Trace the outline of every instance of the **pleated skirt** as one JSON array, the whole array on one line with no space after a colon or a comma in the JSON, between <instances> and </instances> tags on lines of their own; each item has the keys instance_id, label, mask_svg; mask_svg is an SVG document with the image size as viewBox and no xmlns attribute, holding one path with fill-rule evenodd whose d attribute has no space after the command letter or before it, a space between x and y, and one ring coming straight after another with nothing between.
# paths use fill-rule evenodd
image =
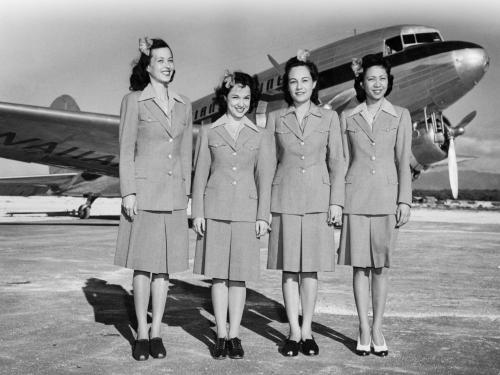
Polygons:
<instances>
[{"instance_id":1,"label":"pleated skirt","mask_svg":"<svg viewBox=\"0 0 500 375\"><path fill-rule=\"evenodd\" d=\"M327 212L323 213L311 213L303 215L295 215L276 213L272 213L272 230L270 234L267 267L269 269L277 269L289 272L306 272L333 271L335 266L335 254L334 227L327 224Z\"/></svg>"},{"instance_id":2,"label":"pleated skirt","mask_svg":"<svg viewBox=\"0 0 500 375\"><path fill-rule=\"evenodd\" d=\"M369 267L375 268L390 267L392 253L395 248L398 231L396 227L396 219L395 215L365 215L343 214L343 225L340 240L338 264L364 268Z\"/></svg>"},{"instance_id":3,"label":"pleated skirt","mask_svg":"<svg viewBox=\"0 0 500 375\"><path fill-rule=\"evenodd\" d=\"M123 214L121 215L114 264L120 266L132 269L155 273L172 273L184 271L188 268L188 224L186 210L162 211L147 211L139 210L133 221L127 220Z\"/></svg>"},{"instance_id":4,"label":"pleated skirt","mask_svg":"<svg viewBox=\"0 0 500 375\"><path fill-rule=\"evenodd\" d=\"M260 257L260 240L256 237L255 226L255 222L242 222L206 219L206 228L205 235L197 239L194 264L194 273L203 275L212 278L236 281L257 281L259 277Z\"/></svg>"}]
</instances>

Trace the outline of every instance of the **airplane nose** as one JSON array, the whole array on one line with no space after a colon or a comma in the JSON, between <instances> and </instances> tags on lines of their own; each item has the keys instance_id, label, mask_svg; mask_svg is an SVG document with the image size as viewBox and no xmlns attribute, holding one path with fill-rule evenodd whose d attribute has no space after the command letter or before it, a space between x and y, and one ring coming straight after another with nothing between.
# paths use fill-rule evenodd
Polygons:
<instances>
[{"instance_id":1,"label":"airplane nose","mask_svg":"<svg viewBox=\"0 0 500 375\"><path fill-rule=\"evenodd\" d=\"M485 50L479 46L476 48L465 48L460 50L454 51L455 68L463 84L469 87L475 86L480 80L489 68L490 59Z\"/></svg>"}]
</instances>

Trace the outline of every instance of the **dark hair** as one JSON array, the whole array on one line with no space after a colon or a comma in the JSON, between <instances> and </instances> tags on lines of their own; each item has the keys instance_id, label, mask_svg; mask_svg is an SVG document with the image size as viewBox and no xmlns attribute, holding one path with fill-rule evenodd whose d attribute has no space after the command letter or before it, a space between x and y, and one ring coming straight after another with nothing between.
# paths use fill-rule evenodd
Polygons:
<instances>
[{"instance_id":1,"label":"dark hair","mask_svg":"<svg viewBox=\"0 0 500 375\"><path fill-rule=\"evenodd\" d=\"M259 85L257 76L251 76L243 72L236 71L232 73L234 78L234 85L240 85L243 87L248 86L250 89L251 96L249 108L248 113L251 113L255 107L256 107L260 97ZM227 96L231 90L235 86L226 87L224 80L220 86L215 89L215 97L214 101L218 106L220 115L226 113L227 109Z\"/></svg>"},{"instance_id":2,"label":"dark hair","mask_svg":"<svg viewBox=\"0 0 500 375\"><path fill-rule=\"evenodd\" d=\"M139 60L135 62L132 69L132 73L129 80L130 81L130 85L129 89L132 91L141 91L150 83L150 79L149 74L146 69L149 66L151 58L151 53L153 49L168 48L172 52L170 47L164 40L160 39L151 39L152 43L149 56L141 52ZM172 74L170 82L172 82L175 74L175 69Z\"/></svg>"},{"instance_id":3,"label":"dark hair","mask_svg":"<svg viewBox=\"0 0 500 375\"><path fill-rule=\"evenodd\" d=\"M380 66L385 69L388 76L388 83L387 90L384 96L388 96L391 92L393 87L393 82L394 78L391 72L391 68L390 63L379 54L371 54L363 57L362 60L362 72L355 78L354 87L356 91L356 98L360 103L366 100L366 93L362 85L366 72L370 67L375 66Z\"/></svg>"},{"instance_id":4,"label":"dark hair","mask_svg":"<svg viewBox=\"0 0 500 375\"><path fill-rule=\"evenodd\" d=\"M312 92L310 101L311 100L314 104L319 105L320 103L318 96L319 88L318 82L319 74L318 70L316 66L313 62L305 60L305 62L297 59L297 57L293 57L287 61L285 68L285 72L283 77L282 92L283 90L285 100L289 106L293 105L293 100L289 91L288 85L289 75L292 68L296 67L303 66L307 67L311 75L313 81L316 82L316 85Z\"/></svg>"}]
</instances>

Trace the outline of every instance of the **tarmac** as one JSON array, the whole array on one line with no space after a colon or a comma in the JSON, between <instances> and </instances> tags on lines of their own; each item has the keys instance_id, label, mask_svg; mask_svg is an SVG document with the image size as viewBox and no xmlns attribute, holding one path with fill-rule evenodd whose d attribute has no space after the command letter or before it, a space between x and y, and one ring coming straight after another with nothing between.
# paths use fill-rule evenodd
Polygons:
<instances>
[{"instance_id":1,"label":"tarmac","mask_svg":"<svg viewBox=\"0 0 500 375\"><path fill-rule=\"evenodd\" d=\"M9 217L0 211L0 348L0 374L487 374L500 374L500 212L413 210L411 222L401 230L390 273L390 288L384 323L384 332L390 352L388 357L358 357L354 352L357 335L357 318L352 291L352 269L339 265L333 273L319 273L320 284L313 331L321 353L313 358L303 355L293 358L281 356L279 349L288 329L281 296L280 272L266 270L266 242L262 241L260 282L248 284L247 302L240 335L245 351L244 360L213 360L209 352L214 340L214 324L210 296L210 281L192 274L192 270L172 275L162 333L168 358L137 362L131 356L131 344L136 336L131 281L132 271L114 266L113 261L118 219L97 209L89 221L69 217L25 215ZM191 231L190 236L191 269L195 235ZM47 205L54 211L65 211L53 204Z\"/></svg>"}]
</instances>

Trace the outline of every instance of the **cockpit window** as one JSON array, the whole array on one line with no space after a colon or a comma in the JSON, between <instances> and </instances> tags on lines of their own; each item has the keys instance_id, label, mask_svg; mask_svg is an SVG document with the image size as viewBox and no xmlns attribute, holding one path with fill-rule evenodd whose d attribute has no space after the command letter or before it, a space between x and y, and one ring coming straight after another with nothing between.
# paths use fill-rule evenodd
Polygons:
<instances>
[{"instance_id":1,"label":"cockpit window","mask_svg":"<svg viewBox=\"0 0 500 375\"><path fill-rule=\"evenodd\" d=\"M429 43L442 41L440 35L436 32L429 32L427 33L422 33L416 34L416 39L417 43Z\"/></svg>"},{"instance_id":2,"label":"cockpit window","mask_svg":"<svg viewBox=\"0 0 500 375\"><path fill-rule=\"evenodd\" d=\"M390 55L401 51L405 48L414 45L428 43L439 42L443 40L438 32L423 32L421 33L408 33L400 35L385 40L385 55Z\"/></svg>"}]
</instances>

